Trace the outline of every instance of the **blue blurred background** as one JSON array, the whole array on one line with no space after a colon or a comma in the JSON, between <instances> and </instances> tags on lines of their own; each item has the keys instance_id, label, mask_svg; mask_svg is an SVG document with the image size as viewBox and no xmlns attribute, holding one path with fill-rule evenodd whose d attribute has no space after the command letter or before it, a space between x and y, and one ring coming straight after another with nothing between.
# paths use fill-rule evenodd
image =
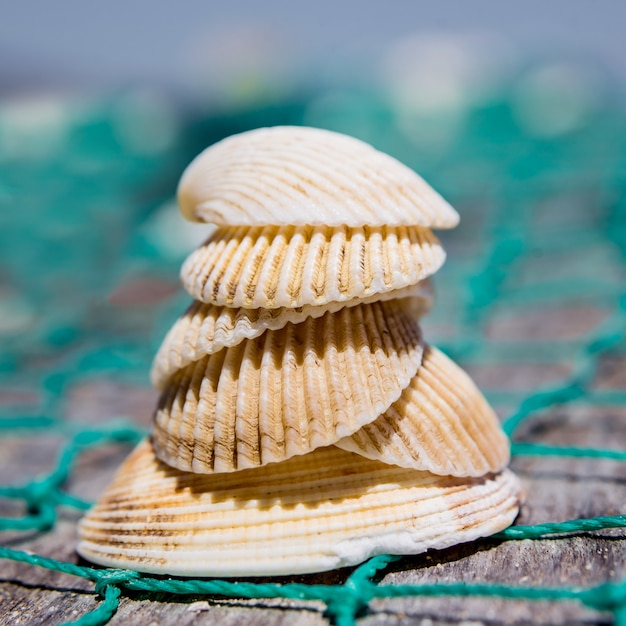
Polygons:
<instances>
[{"instance_id":1,"label":"blue blurred background","mask_svg":"<svg viewBox=\"0 0 626 626\"><path fill-rule=\"evenodd\" d=\"M251 89L250 82L271 78L277 87L289 78L289 84L350 76L375 81L386 81L402 45L419 38L434 62L443 55L451 63L450 46L461 46L469 56L482 55L495 67L557 53L576 60L598 64L617 81L623 81L626 68L626 47L622 36L626 22L626 5L618 0L578 0L507 2L492 0L442 0L435 2L392 0L387 2L330 0L306 3L283 0L215 2L192 0L172 2L110 0L101 2L27 0L20 2L1 1L0 40L0 89L3 96L51 88L94 92L138 85L162 88L180 95L211 95L234 86Z\"/></svg>"}]
</instances>

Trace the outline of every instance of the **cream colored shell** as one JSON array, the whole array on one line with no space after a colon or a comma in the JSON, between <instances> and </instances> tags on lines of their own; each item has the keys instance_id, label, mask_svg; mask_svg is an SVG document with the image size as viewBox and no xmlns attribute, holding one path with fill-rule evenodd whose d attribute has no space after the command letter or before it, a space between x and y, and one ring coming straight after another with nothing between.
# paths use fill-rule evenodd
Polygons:
<instances>
[{"instance_id":1,"label":"cream colored shell","mask_svg":"<svg viewBox=\"0 0 626 626\"><path fill-rule=\"evenodd\" d=\"M191 254L182 266L181 279L186 290L197 300L220 306L273 309L283 307L319 306L332 302L348 302L394 291L418 283L438 270L445 260L445 253L438 240L430 230L417 227L386 228L304 227L285 226L281 227L227 227L217 229L205 244Z\"/></svg>"},{"instance_id":2,"label":"cream colored shell","mask_svg":"<svg viewBox=\"0 0 626 626\"><path fill-rule=\"evenodd\" d=\"M415 376L397 401L378 419L362 428L349 438L342 439L335 445L383 462L432 472L437 474L459 476L479 476L504 469L509 460L509 443L500 426L498 418L468 375L436 348L425 346L422 362Z\"/></svg>"},{"instance_id":3,"label":"cream colored shell","mask_svg":"<svg viewBox=\"0 0 626 626\"><path fill-rule=\"evenodd\" d=\"M328 312L335 312L344 307L351 307L381 299L380 295L376 294L367 299L356 299L343 303L333 302L320 306L306 306L295 309L286 308L272 309L249 309L222 307L195 301L175 323L166 336L155 356L151 372L151 382L157 389L162 390L176 371L225 347L232 347L247 339L253 339L259 336L266 330L278 330L288 323L296 324L305 321L308 317L317 318ZM428 311L432 303L432 288L427 280L415 285L381 295L382 299L395 298L410 315L417 318Z\"/></svg>"},{"instance_id":4,"label":"cream colored shell","mask_svg":"<svg viewBox=\"0 0 626 626\"><path fill-rule=\"evenodd\" d=\"M155 357L151 380L163 391L154 417L153 435L131 454L101 498L80 523L78 553L102 565L166 575L236 577L309 573L357 564L376 554L414 554L488 536L510 525L518 512L519 480L504 467L509 459L508 443L496 417L470 378L436 348L424 347L417 319L431 304L427 278L441 267L446 255L430 228L456 226L459 215L414 172L390 157L353 138L314 128L276 127L252 131L221 141L198 156L185 171L179 186L180 209L187 218L219 225L207 242L189 256L180 273L184 286L196 301L174 325Z\"/></svg>"},{"instance_id":5,"label":"cream colored shell","mask_svg":"<svg viewBox=\"0 0 626 626\"><path fill-rule=\"evenodd\" d=\"M154 442L159 458L177 469L201 473L226 472L277 462L335 442L342 437L350 435L385 411L400 395L418 369L422 356L421 336L417 322L394 300L347 308L274 331L269 330L259 337L219 351L179 371L162 395L155 417Z\"/></svg>"},{"instance_id":6,"label":"cream colored shell","mask_svg":"<svg viewBox=\"0 0 626 626\"><path fill-rule=\"evenodd\" d=\"M103 565L168 575L234 577L307 573L357 564L376 554L416 554L431 548L442 548L492 534L510 525L518 511L519 481L508 471L475 479L444 477L381 463L331 447L262 468L224 475L206 476L181 472L158 461L148 440L135 448L99 501L80 523L78 552L90 561Z\"/></svg>"},{"instance_id":7,"label":"cream colored shell","mask_svg":"<svg viewBox=\"0 0 626 626\"><path fill-rule=\"evenodd\" d=\"M181 212L187 219L224 225L312 225L347 226L416 225L438 228L453 228L460 220L455 210L417 174L393 158L352 137L317 128L280 126L258 129L232 136L213 145L196 157L183 173L178 190L178 199Z\"/></svg>"}]
</instances>

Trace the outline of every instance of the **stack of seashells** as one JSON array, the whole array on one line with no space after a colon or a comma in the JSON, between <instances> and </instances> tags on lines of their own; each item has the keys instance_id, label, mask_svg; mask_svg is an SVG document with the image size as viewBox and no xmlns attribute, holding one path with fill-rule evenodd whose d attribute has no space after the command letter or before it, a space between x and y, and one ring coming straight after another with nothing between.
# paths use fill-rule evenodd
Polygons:
<instances>
[{"instance_id":1,"label":"stack of seashells","mask_svg":"<svg viewBox=\"0 0 626 626\"><path fill-rule=\"evenodd\" d=\"M218 224L210 238L185 261L181 280L195 301L169 332L155 358L151 380L162 392L156 412L152 438L141 443L124 463L106 492L80 523L78 553L95 563L161 574L208 576L255 576L315 572L356 564L377 553L414 554L487 536L510 525L518 512L519 481L507 468L510 447L497 418L470 378L440 351L424 343L418 322L432 298L427 279L442 266L446 254L430 229L455 227L459 215L412 170L361 141L325 130L300 127L274 127L251 131L222 140L199 155L185 171L178 189L181 212L190 220Z\"/></svg>"}]
</instances>

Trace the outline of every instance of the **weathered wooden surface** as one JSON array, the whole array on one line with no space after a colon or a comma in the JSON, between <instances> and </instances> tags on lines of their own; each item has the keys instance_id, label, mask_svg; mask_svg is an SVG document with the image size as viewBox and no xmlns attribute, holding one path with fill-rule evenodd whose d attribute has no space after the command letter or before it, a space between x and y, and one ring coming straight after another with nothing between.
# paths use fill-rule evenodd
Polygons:
<instances>
[{"instance_id":1,"label":"weathered wooden surface","mask_svg":"<svg viewBox=\"0 0 626 626\"><path fill-rule=\"evenodd\" d=\"M387 569L381 583L389 584L447 581L493 581L517 585L569 587L590 585L626 577L626 531L614 530L539 541L499 542L484 540L414 557L407 557ZM523 480L526 496L517 524L527 524L626 513L626 465L604 460L519 457L511 465ZM404 598L374 601L359 622L364 625L507 624L582 624L611 623L612 615L589 610L577 603L518 602L492 599ZM111 624L183 625L188 624L328 624L322 603L270 599L246 600L135 594L126 593ZM0 561L0 625L56 624L74 619L96 606L98 601L91 582L12 562ZM626 449L626 407L575 404L552 409L528 421L517 435L520 439L552 444ZM71 390L68 395L67 418L96 423L108 414L127 414L147 425L157 394L145 388L96 380ZM62 439L49 433L36 437L5 437L0 443L0 484L21 484L51 468ZM78 515L66 511L53 531L42 533L5 533L1 544L72 562L79 562L74 550ZM543 383L559 381L568 374L569 365L536 367L510 364L505 367L474 367L472 373L482 386L492 389L530 390ZM68 486L69 492L93 501L129 450L121 446L109 446L83 454ZM606 389L626 389L625 362L621 357L604 358L594 386ZM561 312L558 332L566 334L570 323L575 334L592 329L604 316L592 308L586 316L578 309ZM531 336L545 322L538 313L538 320L492 324L491 333L514 333L516 337ZM342 571L284 579L315 583L343 583L350 571ZM0 515L21 515L24 511L12 501L0 500Z\"/></svg>"}]
</instances>

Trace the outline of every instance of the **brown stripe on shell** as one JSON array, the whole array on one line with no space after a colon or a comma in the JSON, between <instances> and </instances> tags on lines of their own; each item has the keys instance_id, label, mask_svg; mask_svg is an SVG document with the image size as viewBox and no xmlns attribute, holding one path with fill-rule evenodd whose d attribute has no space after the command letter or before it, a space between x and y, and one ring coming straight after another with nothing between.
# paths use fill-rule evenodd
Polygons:
<instances>
[{"instance_id":1,"label":"brown stripe on shell","mask_svg":"<svg viewBox=\"0 0 626 626\"><path fill-rule=\"evenodd\" d=\"M320 306L334 301L341 302L392 292L418 283L438 270L445 260L445 254L438 240L429 229L416 227L381 228L271 227L260 228L225 227L216 229L207 242L188 257L181 270L181 279L186 290L197 300L220 306L275 309L283 307Z\"/></svg>"},{"instance_id":2,"label":"brown stripe on shell","mask_svg":"<svg viewBox=\"0 0 626 626\"><path fill-rule=\"evenodd\" d=\"M509 443L501 428L497 417L469 376L435 347L426 346L420 368L399 399L378 419L362 428L350 437L337 442L337 446L380 461L443 475L466 476L479 476L489 472L498 472L509 462Z\"/></svg>"},{"instance_id":3,"label":"brown stripe on shell","mask_svg":"<svg viewBox=\"0 0 626 626\"><path fill-rule=\"evenodd\" d=\"M226 472L282 460L334 442L374 420L398 398L417 370L422 358L421 336L417 322L399 302L393 300L349 307L295 324L289 323L279 330L268 330L262 335L205 357L179 370L170 380L168 389L163 393L155 415L154 442L161 459L178 469L203 473ZM258 429L246 425L258 423Z\"/></svg>"}]
</instances>

